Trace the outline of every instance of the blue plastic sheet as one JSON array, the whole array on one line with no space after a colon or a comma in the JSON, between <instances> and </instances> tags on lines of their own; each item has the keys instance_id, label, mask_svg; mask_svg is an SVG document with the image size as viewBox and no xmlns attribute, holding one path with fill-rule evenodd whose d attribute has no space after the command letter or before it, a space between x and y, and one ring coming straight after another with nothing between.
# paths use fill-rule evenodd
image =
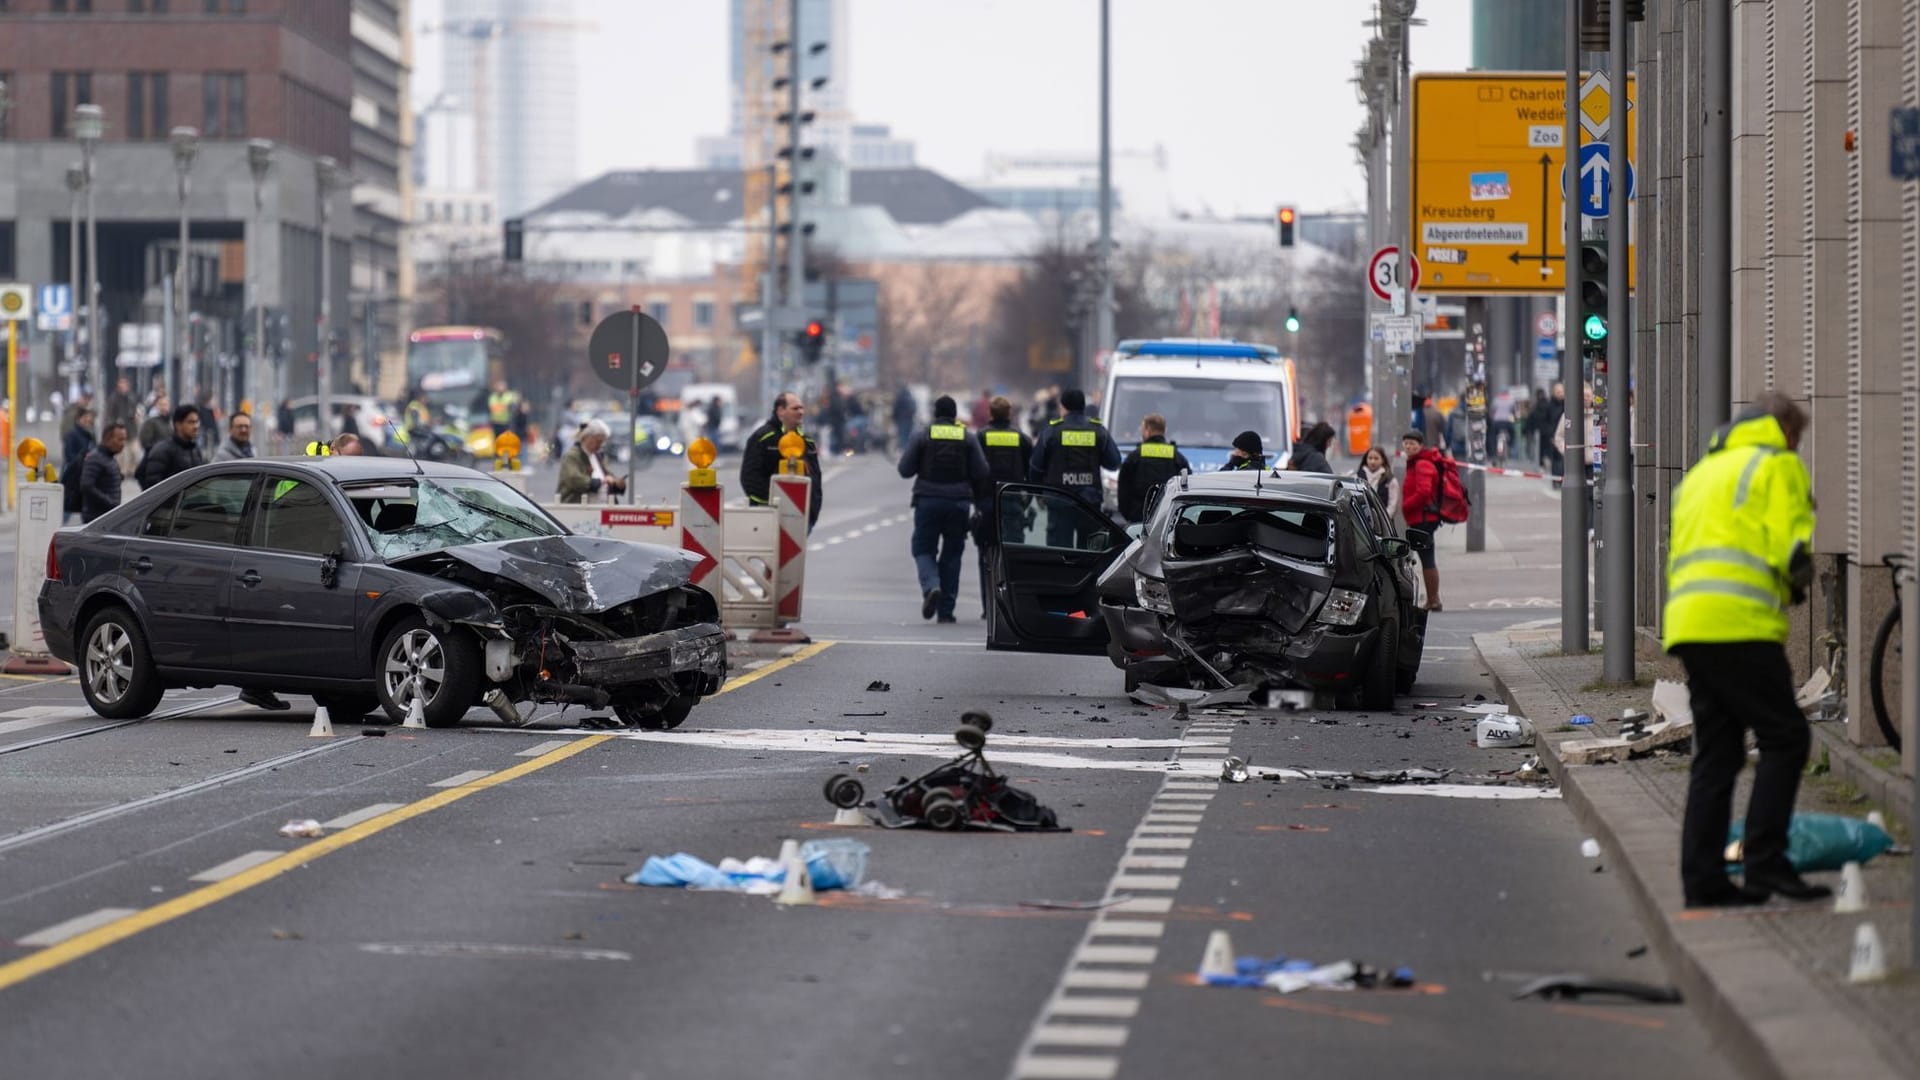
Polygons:
<instances>
[{"instance_id":1,"label":"blue plastic sheet","mask_svg":"<svg viewBox=\"0 0 1920 1080\"><path fill-rule=\"evenodd\" d=\"M785 870L771 859L727 860L718 867L691 854L682 852L667 857L649 856L641 869L625 878L626 883L645 886L752 892L766 892L784 883ZM847 838L808 842L800 847L800 859L806 864L814 889L823 891L858 888L865 876L870 847Z\"/></svg>"}]
</instances>

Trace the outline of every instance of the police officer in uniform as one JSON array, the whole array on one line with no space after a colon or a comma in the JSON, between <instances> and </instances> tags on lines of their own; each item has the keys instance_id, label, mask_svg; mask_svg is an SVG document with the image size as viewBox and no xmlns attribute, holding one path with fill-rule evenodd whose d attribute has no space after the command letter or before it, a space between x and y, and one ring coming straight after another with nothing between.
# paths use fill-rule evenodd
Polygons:
<instances>
[{"instance_id":1,"label":"police officer in uniform","mask_svg":"<svg viewBox=\"0 0 1920 1080\"><path fill-rule=\"evenodd\" d=\"M779 465L783 459L779 449L779 441L786 433L799 433L804 441L803 461L811 483L808 526L810 532L822 509L823 489L817 443L801 429L805 408L798 394L788 391L777 395L772 414L767 421L748 435L744 444L740 475L741 486L751 505L770 506L771 477L779 473Z\"/></svg>"},{"instance_id":2,"label":"police officer in uniform","mask_svg":"<svg viewBox=\"0 0 1920 1080\"><path fill-rule=\"evenodd\" d=\"M1144 520L1146 503L1153 491L1173 477L1190 468L1188 461L1165 436L1166 424L1163 415L1150 414L1143 418L1141 429L1141 442L1122 464L1119 471L1117 500L1119 513L1130 524Z\"/></svg>"},{"instance_id":3,"label":"police officer in uniform","mask_svg":"<svg viewBox=\"0 0 1920 1080\"><path fill-rule=\"evenodd\" d=\"M1118 469L1122 462L1115 443L1100 422L1086 416L1085 394L1077 388L1064 391L1059 399L1063 415L1050 421L1047 431L1036 447L1030 466L1030 477L1043 483L1070 491L1097 507L1101 504L1100 473L1101 468ZM1048 514L1048 545L1054 547L1079 548L1077 518L1066 513Z\"/></svg>"},{"instance_id":4,"label":"police officer in uniform","mask_svg":"<svg viewBox=\"0 0 1920 1080\"><path fill-rule=\"evenodd\" d=\"M1801 901L1830 897L1831 889L1803 881L1788 859L1788 832L1798 785L1811 748L1808 722L1797 705L1785 643L1789 635L1788 607L1805 601L1812 580L1811 546L1815 520L1809 475L1796 450L1808 422L1805 413L1784 393L1769 391L1713 437L1710 447L1673 492L1663 644L1685 666L1695 725L1694 749L1681 844L1681 875L1687 907L1734 906L1764 903L1772 893ZM1735 784L1747 760L1744 736L1751 729L1760 750L1744 832L1744 885L1728 878L1724 854Z\"/></svg>"},{"instance_id":5,"label":"police officer in uniform","mask_svg":"<svg viewBox=\"0 0 1920 1080\"><path fill-rule=\"evenodd\" d=\"M1223 471L1259 471L1267 467L1261 438L1258 432L1248 430L1241 433L1233 439L1228 461L1223 467Z\"/></svg>"},{"instance_id":6,"label":"police officer in uniform","mask_svg":"<svg viewBox=\"0 0 1920 1080\"><path fill-rule=\"evenodd\" d=\"M977 441L957 422L957 405L952 397L943 395L933 403L933 424L911 437L897 465L900 477L914 479L912 499L914 518L911 546L922 594L921 615L947 625L956 622L954 611L973 496L989 474L988 464Z\"/></svg>"},{"instance_id":7,"label":"police officer in uniform","mask_svg":"<svg viewBox=\"0 0 1920 1080\"><path fill-rule=\"evenodd\" d=\"M517 394L510 390L504 379L496 379L493 384L492 390L486 400L489 423L495 438L509 430L519 401Z\"/></svg>"},{"instance_id":8,"label":"police officer in uniform","mask_svg":"<svg viewBox=\"0 0 1920 1080\"><path fill-rule=\"evenodd\" d=\"M995 396L989 404L989 420L978 436L990 474L976 493L973 533L980 573L983 606L982 618L986 617L989 603L987 573L995 534L996 492L999 484L1024 481L1027 477L1027 468L1033 454L1033 443L1030 437L1012 423L1010 402L1005 396ZM1019 544L1024 539L1025 523L1023 517L997 523L1002 542Z\"/></svg>"}]
</instances>

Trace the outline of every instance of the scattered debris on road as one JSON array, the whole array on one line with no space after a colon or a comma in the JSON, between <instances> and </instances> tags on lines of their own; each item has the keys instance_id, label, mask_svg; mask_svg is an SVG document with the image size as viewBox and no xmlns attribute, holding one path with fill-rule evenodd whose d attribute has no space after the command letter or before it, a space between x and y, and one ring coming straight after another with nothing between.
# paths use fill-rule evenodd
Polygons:
<instances>
[{"instance_id":1,"label":"scattered debris on road","mask_svg":"<svg viewBox=\"0 0 1920 1080\"><path fill-rule=\"evenodd\" d=\"M1408 966L1384 970L1352 959L1319 964L1307 959L1279 956L1265 958L1254 956L1235 956L1228 932L1217 930L1210 934L1199 972L1200 981L1208 986L1269 990L1286 994L1309 988L1342 991L1381 988L1408 988L1415 984L1414 974Z\"/></svg>"},{"instance_id":2,"label":"scattered debris on road","mask_svg":"<svg viewBox=\"0 0 1920 1080\"><path fill-rule=\"evenodd\" d=\"M1578 999L1587 994L1601 994L1625 997L1652 1004L1677 1004L1682 1002L1682 996L1676 988L1632 981L1600 978L1582 974L1562 974L1542 977L1527 984L1513 995L1513 1000L1520 1000L1537 995L1545 999Z\"/></svg>"},{"instance_id":3,"label":"scattered debris on road","mask_svg":"<svg viewBox=\"0 0 1920 1080\"><path fill-rule=\"evenodd\" d=\"M1118 894L1100 900L1082 901L1044 899L1023 900L1018 903L1020 907L1048 910L1081 911L1095 911L1118 905L1132 899L1131 894Z\"/></svg>"},{"instance_id":4,"label":"scattered debris on road","mask_svg":"<svg viewBox=\"0 0 1920 1080\"><path fill-rule=\"evenodd\" d=\"M842 811L860 808L877 824L887 828L904 828L919 825L942 830L980 829L1002 831L1068 831L1059 825L1055 812L995 773L982 752L993 720L985 712L966 712L954 737L964 752L915 779L904 778L873 800L866 799L864 784L850 775L834 774L823 787L826 799Z\"/></svg>"},{"instance_id":5,"label":"scattered debris on road","mask_svg":"<svg viewBox=\"0 0 1920 1080\"><path fill-rule=\"evenodd\" d=\"M889 692L891 689L891 684L880 680L875 680L867 684L866 691L871 692Z\"/></svg>"},{"instance_id":6,"label":"scattered debris on road","mask_svg":"<svg viewBox=\"0 0 1920 1080\"><path fill-rule=\"evenodd\" d=\"M727 856L716 866L688 853L680 852L670 856L650 856L640 870L623 878L627 884L708 891L723 891L772 896L781 893L786 883L786 858L753 857L744 860ZM810 841L782 854L798 860L805 868L814 890L861 890L871 849L861 842L845 839Z\"/></svg>"},{"instance_id":7,"label":"scattered debris on road","mask_svg":"<svg viewBox=\"0 0 1920 1080\"><path fill-rule=\"evenodd\" d=\"M1526 718L1505 713L1483 716L1475 725L1476 745L1482 749L1501 749L1524 748L1532 745L1535 737L1533 725Z\"/></svg>"},{"instance_id":8,"label":"scattered debris on road","mask_svg":"<svg viewBox=\"0 0 1920 1080\"><path fill-rule=\"evenodd\" d=\"M318 821L313 819L290 820L278 830L280 835L292 838L317 838L325 835L324 829Z\"/></svg>"}]
</instances>

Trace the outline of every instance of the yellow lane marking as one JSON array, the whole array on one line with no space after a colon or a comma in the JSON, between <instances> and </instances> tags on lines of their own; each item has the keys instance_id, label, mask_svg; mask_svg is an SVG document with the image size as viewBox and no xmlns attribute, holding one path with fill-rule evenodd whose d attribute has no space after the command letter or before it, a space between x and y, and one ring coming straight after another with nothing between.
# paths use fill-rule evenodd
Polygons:
<instances>
[{"instance_id":1,"label":"yellow lane marking","mask_svg":"<svg viewBox=\"0 0 1920 1080\"><path fill-rule=\"evenodd\" d=\"M716 696L741 688L755 681L795 665L820 654L836 643L832 641L819 641L805 647L790 656L784 657L763 667L736 677L726 682Z\"/></svg>"},{"instance_id":2,"label":"yellow lane marking","mask_svg":"<svg viewBox=\"0 0 1920 1080\"><path fill-rule=\"evenodd\" d=\"M73 675L60 676L42 675L31 675L0 673L0 679L28 682L52 684L71 681L77 683L77 677Z\"/></svg>"},{"instance_id":3,"label":"yellow lane marking","mask_svg":"<svg viewBox=\"0 0 1920 1080\"><path fill-rule=\"evenodd\" d=\"M277 858L8 963L0 966L0 991L144 932L227 899L402 823L451 804L476 793L542 770L612 739L612 735L594 735L581 738L521 764L438 793L314 841ZM834 643L823 640L759 669L728 681L714 696L736 690L756 680L820 654Z\"/></svg>"}]
</instances>

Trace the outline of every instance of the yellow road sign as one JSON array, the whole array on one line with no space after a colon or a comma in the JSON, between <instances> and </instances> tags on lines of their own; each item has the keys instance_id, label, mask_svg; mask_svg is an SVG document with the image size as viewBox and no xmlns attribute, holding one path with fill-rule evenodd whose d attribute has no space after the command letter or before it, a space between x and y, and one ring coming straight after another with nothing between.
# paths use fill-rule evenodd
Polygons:
<instances>
[{"instance_id":1,"label":"yellow road sign","mask_svg":"<svg viewBox=\"0 0 1920 1080\"><path fill-rule=\"evenodd\" d=\"M1422 264L1422 293L1482 295L1558 294L1564 291L1564 75L1555 73L1475 73L1418 74L1413 80L1412 225L1414 248ZM1594 72L1582 80L1581 123L1589 147L1596 142L1591 132L1608 130L1613 94L1603 73ZM1598 151L1587 151L1586 188L1607 163L1591 160ZM1584 221L1589 236L1604 227L1604 219L1588 217ZM1628 125L1629 161L1638 154L1633 124ZM1631 111L1638 90L1630 78L1626 105ZM1610 254L1628 261L1630 289L1633 283L1631 252ZM1582 200L1590 212L1607 200ZM1629 236L1635 223L1629 212Z\"/></svg>"},{"instance_id":2,"label":"yellow road sign","mask_svg":"<svg viewBox=\"0 0 1920 1080\"><path fill-rule=\"evenodd\" d=\"M30 319L32 314L32 287L27 284L5 283L0 285L0 321L25 321Z\"/></svg>"}]
</instances>

